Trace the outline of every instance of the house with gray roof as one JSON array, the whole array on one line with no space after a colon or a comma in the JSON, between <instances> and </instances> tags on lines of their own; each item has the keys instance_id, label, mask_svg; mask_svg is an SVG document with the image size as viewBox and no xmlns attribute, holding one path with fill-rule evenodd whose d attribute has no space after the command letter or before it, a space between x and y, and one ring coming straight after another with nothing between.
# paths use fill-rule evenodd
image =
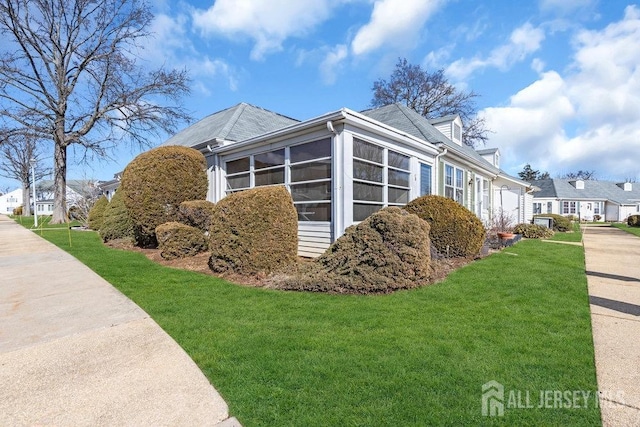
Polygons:
<instances>
[{"instance_id":1,"label":"house with gray roof","mask_svg":"<svg viewBox=\"0 0 640 427\"><path fill-rule=\"evenodd\" d=\"M403 206L411 200L425 194L438 194L454 199L488 222L497 208L501 206L514 213L514 221L523 222L531 219L530 185L501 171L496 155L486 156L463 144L455 126L462 123L457 115L436 122L437 127L411 109L399 104L358 112L345 108L303 121L296 120L246 103L242 103L210 115L168 139L163 145L182 145L200 150L207 160L209 178L208 201L217 202L230 193L264 185L285 185L291 193L299 221L299 254L303 256L318 256L349 227L385 206Z\"/></svg>"},{"instance_id":2,"label":"house with gray roof","mask_svg":"<svg viewBox=\"0 0 640 427\"><path fill-rule=\"evenodd\" d=\"M535 189L533 196L533 210L535 214L553 213L567 216L571 215L587 221L625 221L629 215L640 213L640 184L627 182L619 183L608 181L555 179L533 181Z\"/></svg>"}]
</instances>

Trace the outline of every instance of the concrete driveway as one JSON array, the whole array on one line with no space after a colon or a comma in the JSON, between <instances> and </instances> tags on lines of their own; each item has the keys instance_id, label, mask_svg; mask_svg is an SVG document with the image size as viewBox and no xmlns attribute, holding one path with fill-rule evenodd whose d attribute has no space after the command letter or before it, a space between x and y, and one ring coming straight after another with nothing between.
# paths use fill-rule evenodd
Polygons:
<instances>
[{"instance_id":1,"label":"concrete driveway","mask_svg":"<svg viewBox=\"0 0 640 427\"><path fill-rule=\"evenodd\" d=\"M181 347L154 322L146 313L99 276L68 254L5 216L0 214L0 398L0 425L110 426L115 425L158 426L192 426L239 425L235 419L229 417L227 404Z\"/></svg>"}]
</instances>

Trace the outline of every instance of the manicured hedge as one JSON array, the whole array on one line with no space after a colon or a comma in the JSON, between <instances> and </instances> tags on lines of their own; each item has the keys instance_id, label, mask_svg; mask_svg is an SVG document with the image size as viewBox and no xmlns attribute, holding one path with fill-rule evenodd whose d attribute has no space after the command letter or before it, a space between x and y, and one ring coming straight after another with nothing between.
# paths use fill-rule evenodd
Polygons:
<instances>
[{"instance_id":1,"label":"manicured hedge","mask_svg":"<svg viewBox=\"0 0 640 427\"><path fill-rule=\"evenodd\" d=\"M104 242L120 239L129 239L133 242L134 234L134 225L124 204L123 197L123 190L121 187L114 195L105 209L103 217L103 223L100 229L100 235Z\"/></svg>"},{"instance_id":2,"label":"manicured hedge","mask_svg":"<svg viewBox=\"0 0 640 427\"><path fill-rule=\"evenodd\" d=\"M640 227L640 215L631 215L627 218L627 222L628 226L636 227Z\"/></svg>"},{"instance_id":3,"label":"manicured hedge","mask_svg":"<svg viewBox=\"0 0 640 427\"><path fill-rule=\"evenodd\" d=\"M435 195L427 195L415 199L406 205L405 209L429 223L431 243L441 255L451 257L469 257L478 255L485 239L486 231L481 221L473 213L463 206L451 199Z\"/></svg>"},{"instance_id":4,"label":"manicured hedge","mask_svg":"<svg viewBox=\"0 0 640 427\"><path fill-rule=\"evenodd\" d=\"M554 233L552 229L546 227L541 225L525 223L515 225L513 232L516 234L519 234L526 238L548 238L552 237Z\"/></svg>"},{"instance_id":5,"label":"manicured hedge","mask_svg":"<svg viewBox=\"0 0 640 427\"><path fill-rule=\"evenodd\" d=\"M161 251L161 256L166 259L171 259L188 257L206 251L207 247L207 240L202 231L197 228L177 222L170 222L159 225L156 229L156 234L158 242L158 246Z\"/></svg>"},{"instance_id":6,"label":"manicured hedge","mask_svg":"<svg viewBox=\"0 0 640 427\"><path fill-rule=\"evenodd\" d=\"M274 280L275 287L283 289L338 293L385 293L400 289L414 288L426 283L430 274L430 253L429 224L416 216L398 207L388 207L377 212L354 226L349 227L342 236L333 243L323 255L312 262L305 264L294 274Z\"/></svg>"},{"instance_id":7,"label":"manicured hedge","mask_svg":"<svg viewBox=\"0 0 640 427\"><path fill-rule=\"evenodd\" d=\"M194 149L180 146L162 146L141 154L134 159L125 169L122 176L121 187L124 191L124 202L130 216L133 220L136 245L144 247L153 247L157 245L155 230L158 225L179 219L179 203L190 200L203 200L206 196L208 182L206 172L206 162L203 154Z\"/></svg>"},{"instance_id":8,"label":"manicured hedge","mask_svg":"<svg viewBox=\"0 0 640 427\"><path fill-rule=\"evenodd\" d=\"M206 200L191 200L180 203L179 208L179 221L183 223L202 230L204 232L208 231L211 224L211 220L215 204Z\"/></svg>"},{"instance_id":9,"label":"manicured hedge","mask_svg":"<svg viewBox=\"0 0 640 427\"><path fill-rule=\"evenodd\" d=\"M260 187L230 194L217 203L214 207L209 232L209 245L211 252L209 266L214 272L221 273L231 271L243 274L267 273L278 270L296 262L298 241L297 236L298 224L296 211L289 193L284 186L273 186L271 187Z\"/></svg>"},{"instance_id":10,"label":"manicured hedge","mask_svg":"<svg viewBox=\"0 0 640 427\"><path fill-rule=\"evenodd\" d=\"M104 214L105 209L109 203L108 199L104 196L101 196L96 202L90 210L88 216L88 225L91 230L99 231L102 226Z\"/></svg>"}]
</instances>

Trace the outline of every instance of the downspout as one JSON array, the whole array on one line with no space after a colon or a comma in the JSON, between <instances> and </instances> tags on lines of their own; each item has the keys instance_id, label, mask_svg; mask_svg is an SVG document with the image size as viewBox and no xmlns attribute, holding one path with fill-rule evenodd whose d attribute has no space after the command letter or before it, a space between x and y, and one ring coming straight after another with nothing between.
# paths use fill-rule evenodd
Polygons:
<instances>
[{"instance_id":1,"label":"downspout","mask_svg":"<svg viewBox=\"0 0 640 427\"><path fill-rule=\"evenodd\" d=\"M435 193L433 194L440 195L438 194L439 188L439 158L447 154L448 150L445 146L442 150L442 152L438 154L434 157L435 175Z\"/></svg>"}]
</instances>

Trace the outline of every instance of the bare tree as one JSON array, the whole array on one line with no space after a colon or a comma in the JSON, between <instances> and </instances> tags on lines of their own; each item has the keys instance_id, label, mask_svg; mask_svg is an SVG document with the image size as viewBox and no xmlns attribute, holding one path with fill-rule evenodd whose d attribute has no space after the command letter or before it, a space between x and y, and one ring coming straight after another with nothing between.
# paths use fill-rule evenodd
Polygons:
<instances>
[{"instance_id":1,"label":"bare tree","mask_svg":"<svg viewBox=\"0 0 640 427\"><path fill-rule=\"evenodd\" d=\"M174 131L178 124L190 118L178 101L189 92L187 70L167 70L163 68L147 71L136 54L150 35L148 29L153 19L145 0L0 0L0 31L3 51L0 57L0 118L9 129L27 129L41 140L53 141L55 188L53 222L64 222L66 215L66 191L67 149L71 146L81 147L86 155L106 156L109 149L125 139L144 146L150 137ZM171 101L171 105L161 105L162 100Z\"/></svg>"},{"instance_id":2,"label":"bare tree","mask_svg":"<svg viewBox=\"0 0 640 427\"><path fill-rule=\"evenodd\" d=\"M463 121L463 140L465 144L473 147L478 144L484 144L487 140L489 131L486 127L484 119L477 116L475 100L479 95L472 91L467 92L458 90L449 82L444 74L444 70L430 72L417 65L409 64L406 59L399 59L389 80L379 79L373 83L373 98L371 102L371 107L378 107L399 102L403 103L423 116L429 119L444 117L449 115L458 114Z\"/></svg>"},{"instance_id":3,"label":"bare tree","mask_svg":"<svg viewBox=\"0 0 640 427\"><path fill-rule=\"evenodd\" d=\"M35 173L35 179L39 180L46 176L50 173L50 169L42 167L42 152L37 145L35 139L24 132L22 135L16 134L9 136L3 136L0 140L0 175L6 178L15 179L21 183L24 207L23 214L27 216L33 214L30 210L31 200L31 183L33 180L30 163L32 159L36 162L34 169Z\"/></svg>"},{"instance_id":4,"label":"bare tree","mask_svg":"<svg viewBox=\"0 0 640 427\"><path fill-rule=\"evenodd\" d=\"M530 164L526 164L521 172L518 173L518 175L523 181L529 182L539 180L549 179L550 176L548 172L541 172L532 168Z\"/></svg>"},{"instance_id":5,"label":"bare tree","mask_svg":"<svg viewBox=\"0 0 640 427\"><path fill-rule=\"evenodd\" d=\"M575 179L586 180L597 180L596 171L594 170L589 171L587 170L579 170L576 172L569 172L564 174L559 177L562 179L566 179L571 180Z\"/></svg>"}]
</instances>

